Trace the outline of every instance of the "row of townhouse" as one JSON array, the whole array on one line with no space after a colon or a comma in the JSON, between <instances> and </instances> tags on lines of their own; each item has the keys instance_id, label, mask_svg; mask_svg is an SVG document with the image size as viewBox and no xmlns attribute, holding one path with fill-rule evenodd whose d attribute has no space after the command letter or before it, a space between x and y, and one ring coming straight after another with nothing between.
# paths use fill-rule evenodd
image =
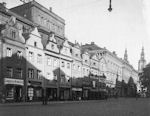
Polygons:
<instances>
[{"instance_id":1,"label":"row of townhouse","mask_svg":"<svg viewBox=\"0 0 150 116\"><path fill-rule=\"evenodd\" d=\"M50 100L56 100L81 99L98 99L104 97L104 93L106 92L106 85L111 88L115 88L116 83L116 79L123 80L128 81L130 77L133 77L134 81L138 78L137 73L125 58L125 60L118 58L115 54L104 48L99 47L93 43L84 45L81 45L76 42L75 43L69 42L67 38L64 37L65 20L53 13L51 7L49 10L44 7L35 1L32 1L8 10L5 3L0 4L0 61L0 96L1 100L12 101L36 101L41 100L44 95Z\"/></svg>"}]
</instances>

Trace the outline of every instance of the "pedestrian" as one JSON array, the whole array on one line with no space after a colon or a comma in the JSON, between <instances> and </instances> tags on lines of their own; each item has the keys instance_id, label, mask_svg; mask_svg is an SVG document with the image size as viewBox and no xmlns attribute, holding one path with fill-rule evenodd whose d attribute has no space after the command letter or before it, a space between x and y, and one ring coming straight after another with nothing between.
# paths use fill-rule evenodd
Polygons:
<instances>
[{"instance_id":1,"label":"pedestrian","mask_svg":"<svg viewBox=\"0 0 150 116\"><path fill-rule=\"evenodd\" d=\"M47 97L45 96L43 96L43 100L41 101L43 101L43 105L47 105Z\"/></svg>"}]
</instances>

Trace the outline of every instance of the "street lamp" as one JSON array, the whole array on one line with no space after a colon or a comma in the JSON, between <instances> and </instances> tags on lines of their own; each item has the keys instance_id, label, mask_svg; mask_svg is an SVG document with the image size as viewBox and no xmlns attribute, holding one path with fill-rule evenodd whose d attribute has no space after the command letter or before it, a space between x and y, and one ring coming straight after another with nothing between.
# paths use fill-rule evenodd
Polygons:
<instances>
[{"instance_id":1,"label":"street lamp","mask_svg":"<svg viewBox=\"0 0 150 116\"><path fill-rule=\"evenodd\" d=\"M108 11L111 12L112 10L111 4L111 0L110 1Z\"/></svg>"}]
</instances>

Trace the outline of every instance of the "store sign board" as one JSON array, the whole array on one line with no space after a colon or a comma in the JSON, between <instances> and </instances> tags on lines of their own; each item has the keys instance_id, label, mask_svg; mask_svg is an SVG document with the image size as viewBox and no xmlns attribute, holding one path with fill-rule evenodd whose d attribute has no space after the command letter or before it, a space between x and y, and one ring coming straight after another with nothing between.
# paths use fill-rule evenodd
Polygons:
<instances>
[{"instance_id":1,"label":"store sign board","mask_svg":"<svg viewBox=\"0 0 150 116\"><path fill-rule=\"evenodd\" d=\"M4 80L4 84L8 84L21 85L23 86L24 85L24 81L20 79L15 79L5 78Z\"/></svg>"},{"instance_id":2,"label":"store sign board","mask_svg":"<svg viewBox=\"0 0 150 116\"><path fill-rule=\"evenodd\" d=\"M82 88L72 88L73 91L82 91Z\"/></svg>"}]
</instances>

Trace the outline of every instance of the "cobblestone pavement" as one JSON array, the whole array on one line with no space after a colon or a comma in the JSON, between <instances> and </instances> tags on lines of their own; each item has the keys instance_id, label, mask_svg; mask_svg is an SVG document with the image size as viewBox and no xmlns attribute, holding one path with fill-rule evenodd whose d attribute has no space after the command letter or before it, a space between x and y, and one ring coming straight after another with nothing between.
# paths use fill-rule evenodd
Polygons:
<instances>
[{"instance_id":1,"label":"cobblestone pavement","mask_svg":"<svg viewBox=\"0 0 150 116\"><path fill-rule=\"evenodd\" d=\"M107 100L90 101L66 102L51 102L47 105L43 105L40 103L30 103L8 104L0 105L0 116L150 116L150 99L146 98L141 98L137 100L133 98L121 98L117 99L109 99L106 101Z\"/></svg>"}]
</instances>

